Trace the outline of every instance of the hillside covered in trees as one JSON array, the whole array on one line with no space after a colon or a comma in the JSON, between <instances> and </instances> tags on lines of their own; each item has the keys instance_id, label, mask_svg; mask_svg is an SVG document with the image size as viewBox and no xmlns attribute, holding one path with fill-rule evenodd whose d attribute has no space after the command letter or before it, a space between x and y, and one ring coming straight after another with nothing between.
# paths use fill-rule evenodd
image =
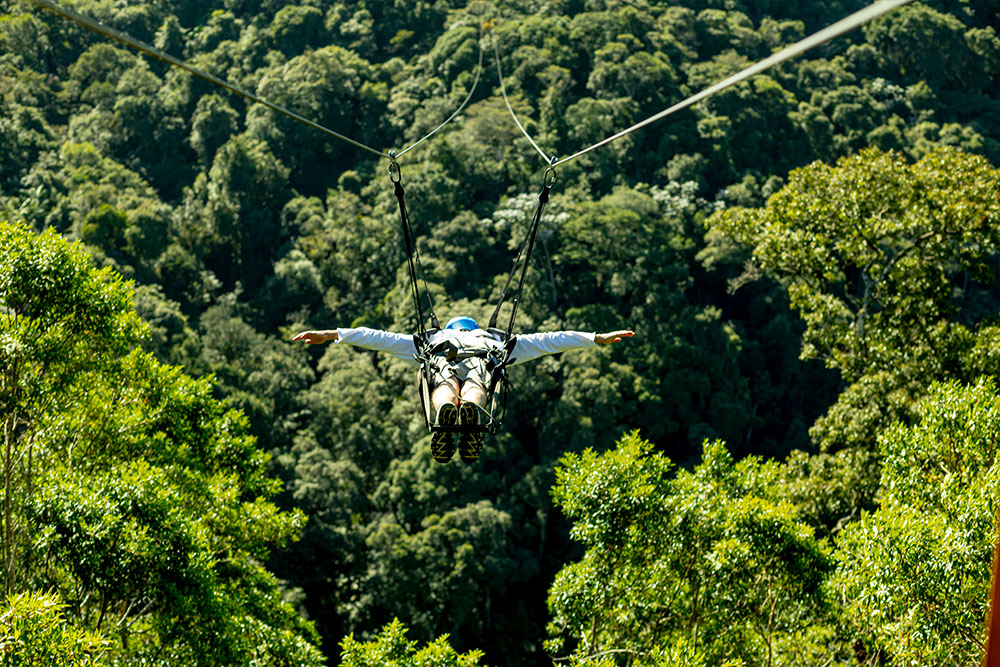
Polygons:
<instances>
[{"instance_id":1,"label":"hillside covered in trees","mask_svg":"<svg viewBox=\"0 0 1000 667\"><path fill-rule=\"evenodd\" d=\"M622 345L570 352L514 368L506 421L475 465L433 462L411 364L344 346L308 347L289 341L297 330L361 325L403 332L417 329L388 162L100 36L22 0L0 0L0 393L4 607L0 612L0 656L27 664L76 665L491 665L495 667L971 664L981 659L1000 477L1000 170L1000 6L985 0L918 1L664 120L558 167L519 310L517 331L635 329ZM510 117L491 58L496 47L511 105L531 137L551 155L569 155L651 115L866 5L863 0L435 0L211 0L62 0L78 11L382 152L408 147L452 114L481 77L462 114L398 161L425 277L439 316L489 317L533 210L546 166Z\"/></svg>"}]
</instances>

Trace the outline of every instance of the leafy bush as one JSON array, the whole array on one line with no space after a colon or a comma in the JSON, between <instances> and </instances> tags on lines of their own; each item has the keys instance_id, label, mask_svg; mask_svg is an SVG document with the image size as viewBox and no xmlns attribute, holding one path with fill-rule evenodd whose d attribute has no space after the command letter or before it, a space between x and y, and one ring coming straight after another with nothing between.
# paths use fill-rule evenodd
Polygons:
<instances>
[{"instance_id":1,"label":"leafy bush","mask_svg":"<svg viewBox=\"0 0 1000 667\"><path fill-rule=\"evenodd\" d=\"M991 563L996 537L996 509L1000 495L1000 394L993 379L985 379L969 387L956 382L934 385L919 409L919 422L911 426L898 425L888 430L879 441L885 457L878 508L845 528L837 541L838 572L832 583L845 602L847 614L867 653L883 655L894 664L977 664L981 660L989 594Z\"/></svg>"},{"instance_id":2,"label":"leafy bush","mask_svg":"<svg viewBox=\"0 0 1000 667\"><path fill-rule=\"evenodd\" d=\"M89 667L103 664L101 659L107 644L99 635L82 630L67 622L63 613L65 606L57 597L49 593L20 593L7 597L5 607L0 614L0 662L7 667L31 667L43 665L47 667Z\"/></svg>"},{"instance_id":3,"label":"leafy bush","mask_svg":"<svg viewBox=\"0 0 1000 667\"><path fill-rule=\"evenodd\" d=\"M368 642L359 642L350 635L341 642L341 667L480 667L481 651L473 651L463 654L457 652L447 643L447 636L443 636L419 649L416 642L406 639L407 629L397 618L385 626Z\"/></svg>"}]
</instances>

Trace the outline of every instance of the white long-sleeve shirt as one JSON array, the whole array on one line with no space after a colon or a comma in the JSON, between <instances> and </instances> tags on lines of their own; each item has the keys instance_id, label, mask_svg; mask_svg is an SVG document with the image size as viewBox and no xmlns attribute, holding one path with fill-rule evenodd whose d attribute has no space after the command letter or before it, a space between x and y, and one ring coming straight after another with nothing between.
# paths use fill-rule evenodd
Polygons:
<instances>
[{"instance_id":1,"label":"white long-sleeve shirt","mask_svg":"<svg viewBox=\"0 0 1000 667\"><path fill-rule=\"evenodd\" d=\"M511 355L515 364L535 359L545 355L554 354L573 349L590 348L595 344L595 333L572 331L557 331L544 333L520 334L515 336L515 344ZM337 328L338 337L336 342L384 352L416 364L414 356L418 353L412 335L391 332L363 327L357 328ZM463 334L475 336L475 332L455 331L438 331L431 335L429 342L432 345L450 336L461 339ZM494 341L498 350L504 345L498 341Z\"/></svg>"}]
</instances>

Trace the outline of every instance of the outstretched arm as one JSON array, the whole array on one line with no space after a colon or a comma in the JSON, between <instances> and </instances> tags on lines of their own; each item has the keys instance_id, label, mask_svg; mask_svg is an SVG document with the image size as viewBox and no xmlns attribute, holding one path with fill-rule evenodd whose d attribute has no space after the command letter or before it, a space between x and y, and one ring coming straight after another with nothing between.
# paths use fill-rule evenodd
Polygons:
<instances>
[{"instance_id":1,"label":"outstretched arm","mask_svg":"<svg viewBox=\"0 0 1000 667\"><path fill-rule=\"evenodd\" d=\"M337 330L318 330L316 331L303 331L292 338L292 341L302 341L309 344L321 344L330 341L338 341L338 334Z\"/></svg>"},{"instance_id":2,"label":"outstretched arm","mask_svg":"<svg viewBox=\"0 0 1000 667\"><path fill-rule=\"evenodd\" d=\"M595 343L607 345L621 342L623 338L635 336L633 330L620 330L612 332L600 334L596 334L594 339Z\"/></svg>"},{"instance_id":3,"label":"outstretched arm","mask_svg":"<svg viewBox=\"0 0 1000 667\"><path fill-rule=\"evenodd\" d=\"M592 347L595 343L608 344L619 342L624 338L633 336L634 332L630 330L622 330L603 334L599 334L573 331L562 331L519 335L515 336L515 345L512 354L514 359L513 363L522 363L549 354L555 354L573 349L587 348Z\"/></svg>"},{"instance_id":4,"label":"outstretched arm","mask_svg":"<svg viewBox=\"0 0 1000 667\"><path fill-rule=\"evenodd\" d=\"M412 363L416 363L413 358L417 352L412 336L363 327L349 328L342 328L331 330L304 331L293 337L292 341L301 341L312 344L318 344L330 341L388 353Z\"/></svg>"}]
</instances>

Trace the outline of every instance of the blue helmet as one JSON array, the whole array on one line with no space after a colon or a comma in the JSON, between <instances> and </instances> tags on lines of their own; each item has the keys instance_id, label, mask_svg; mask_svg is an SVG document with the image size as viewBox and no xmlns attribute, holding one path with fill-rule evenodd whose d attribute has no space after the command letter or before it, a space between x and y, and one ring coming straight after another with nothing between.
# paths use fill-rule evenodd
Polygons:
<instances>
[{"instance_id":1,"label":"blue helmet","mask_svg":"<svg viewBox=\"0 0 1000 667\"><path fill-rule=\"evenodd\" d=\"M474 330L479 328L477 322L472 318L468 316L458 316L450 319L445 326L445 329L456 330Z\"/></svg>"}]
</instances>

